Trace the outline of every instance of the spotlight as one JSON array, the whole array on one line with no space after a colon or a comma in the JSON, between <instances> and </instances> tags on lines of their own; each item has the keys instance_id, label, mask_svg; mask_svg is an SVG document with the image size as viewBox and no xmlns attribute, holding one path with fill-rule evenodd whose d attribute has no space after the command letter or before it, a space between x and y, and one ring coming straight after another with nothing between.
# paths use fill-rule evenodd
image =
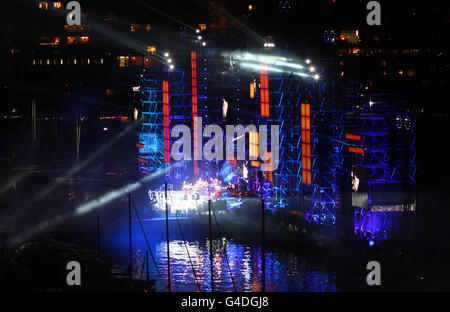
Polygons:
<instances>
[{"instance_id":1,"label":"spotlight","mask_svg":"<svg viewBox=\"0 0 450 312\"><path fill-rule=\"evenodd\" d=\"M196 29L196 33L200 33L200 30L198 29Z\"/></svg>"},{"instance_id":2,"label":"spotlight","mask_svg":"<svg viewBox=\"0 0 450 312\"><path fill-rule=\"evenodd\" d=\"M202 42L202 46L206 46L206 42Z\"/></svg>"},{"instance_id":3,"label":"spotlight","mask_svg":"<svg viewBox=\"0 0 450 312\"><path fill-rule=\"evenodd\" d=\"M167 61L169 64L172 63L172 59L168 58L170 59L167 59Z\"/></svg>"},{"instance_id":4,"label":"spotlight","mask_svg":"<svg viewBox=\"0 0 450 312\"><path fill-rule=\"evenodd\" d=\"M310 64L311 62L311 60L310 59L306 59L306 64Z\"/></svg>"},{"instance_id":5,"label":"spotlight","mask_svg":"<svg viewBox=\"0 0 450 312\"><path fill-rule=\"evenodd\" d=\"M370 107L374 104L373 101L369 100L369 105Z\"/></svg>"},{"instance_id":6,"label":"spotlight","mask_svg":"<svg viewBox=\"0 0 450 312\"><path fill-rule=\"evenodd\" d=\"M404 128L409 131L412 127L412 122L409 116L408 116L404 118Z\"/></svg>"},{"instance_id":7,"label":"spotlight","mask_svg":"<svg viewBox=\"0 0 450 312\"><path fill-rule=\"evenodd\" d=\"M165 52L164 55L164 57L167 57L165 58L169 57L169 53L167 52Z\"/></svg>"},{"instance_id":8,"label":"spotlight","mask_svg":"<svg viewBox=\"0 0 450 312\"><path fill-rule=\"evenodd\" d=\"M397 129L401 129L403 125L402 124L402 118L401 116L397 116L395 120L394 125L395 125Z\"/></svg>"},{"instance_id":9,"label":"spotlight","mask_svg":"<svg viewBox=\"0 0 450 312\"><path fill-rule=\"evenodd\" d=\"M313 67L311 67L309 68L310 72L314 72L315 70L315 68Z\"/></svg>"},{"instance_id":10,"label":"spotlight","mask_svg":"<svg viewBox=\"0 0 450 312\"><path fill-rule=\"evenodd\" d=\"M314 74L314 79L317 80L320 78L318 74L316 74L315 76Z\"/></svg>"},{"instance_id":11,"label":"spotlight","mask_svg":"<svg viewBox=\"0 0 450 312\"><path fill-rule=\"evenodd\" d=\"M200 40L202 39L202 36L198 36L197 39Z\"/></svg>"},{"instance_id":12,"label":"spotlight","mask_svg":"<svg viewBox=\"0 0 450 312\"><path fill-rule=\"evenodd\" d=\"M174 65L172 63L169 67L170 70L173 70L174 69Z\"/></svg>"}]
</instances>

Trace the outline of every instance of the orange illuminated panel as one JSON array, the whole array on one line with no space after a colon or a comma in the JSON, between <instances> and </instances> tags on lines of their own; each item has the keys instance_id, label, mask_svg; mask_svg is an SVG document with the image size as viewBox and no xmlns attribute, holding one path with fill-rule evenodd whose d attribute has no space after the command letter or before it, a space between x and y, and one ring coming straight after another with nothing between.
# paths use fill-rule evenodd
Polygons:
<instances>
[{"instance_id":1,"label":"orange illuminated panel","mask_svg":"<svg viewBox=\"0 0 450 312\"><path fill-rule=\"evenodd\" d=\"M249 148L250 146L249 153L249 157L257 159L259 155L259 136L258 132L254 131L250 131L249 134Z\"/></svg>"},{"instance_id":2,"label":"orange illuminated panel","mask_svg":"<svg viewBox=\"0 0 450 312\"><path fill-rule=\"evenodd\" d=\"M301 103L301 136L302 148L301 152L302 158L302 180L304 184L312 184L311 174L312 170L311 153L311 121L310 117L311 115L310 108L310 104Z\"/></svg>"},{"instance_id":3,"label":"orange illuminated panel","mask_svg":"<svg viewBox=\"0 0 450 312\"><path fill-rule=\"evenodd\" d=\"M261 64L260 79L260 88L261 110L261 116L265 117L269 117L270 116L269 107L269 89L268 78L267 63L261 61L260 66Z\"/></svg>"},{"instance_id":4,"label":"orange illuminated panel","mask_svg":"<svg viewBox=\"0 0 450 312\"><path fill-rule=\"evenodd\" d=\"M192 87L192 106L193 128L193 132L194 138L193 142L194 150L194 174L199 176L199 170L197 160L195 159L199 157L197 135L198 137L198 131L196 123L196 118L198 115L198 109L197 104L198 106L197 91L197 71L196 52L192 50L191 55L191 65Z\"/></svg>"},{"instance_id":5,"label":"orange illuminated panel","mask_svg":"<svg viewBox=\"0 0 450 312\"><path fill-rule=\"evenodd\" d=\"M348 151L349 149L349 152L353 153L362 154L363 156L364 152L364 149L362 148L353 147L349 146Z\"/></svg>"},{"instance_id":6,"label":"orange illuminated panel","mask_svg":"<svg viewBox=\"0 0 450 312\"><path fill-rule=\"evenodd\" d=\"M360 141L361 139L360 135L358 135L346 133L345 136L345 138L351 140Z\"/></svg>"},{"instance_id":7,"label":"orange illuminated panel","mask_svg":"<svg viewBox=\"0 0 450 312\"><path fill-rule=\"evenodd\" d=\"M163 105L164 127L164 159L166 163L170 163L170 129L169 102L169 85L168 81L163 81Z\"/></svg>"},{"instance_id":8,"label":"orange illuminated panel","mask_svg":"<svg viewBox=\"0 0 450 312\"><path fill-rule=\"evenodd\" d=\"M251 161L251 166L256 167L260 167L260 162L258 161Z\"/></svg>"},{"instance_id":9,"label":"orange illuminated panel","mask_svg":"<svg viewBox=\"0 0 450 312\"><path fill-rule=\"evenodd\" d=\"M250 83L250 98L253 99L255 95L255 85L252 81L252 83Z\"/></svg>"},{"instance_id":10,"label":"orange illuminated panel","mask_svg":"<svg viewBox=\"0 0 450 312\"><path fill-rule=\"evenodd\" d=\"M206 24L199 24L199 26L202 31L206 30Z\"/></svg>"},{"instance_id":11,"label":"orange illuminated panel","mask_svg":"<svg viewBox=\"0 0 450 312\"><path fill-rule=\"evenodd\" d=\"M269 170L265 171L265 180L271 182L275 181L273 180L272 161L272 156L271 152L269 152L265 151L264 159L266 168Z\"/></svg>"}]
</instances>

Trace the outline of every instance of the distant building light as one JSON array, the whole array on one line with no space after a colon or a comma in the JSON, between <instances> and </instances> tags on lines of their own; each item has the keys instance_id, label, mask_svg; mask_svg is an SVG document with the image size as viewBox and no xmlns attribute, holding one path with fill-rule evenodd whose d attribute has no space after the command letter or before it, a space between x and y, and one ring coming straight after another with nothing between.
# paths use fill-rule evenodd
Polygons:
<instances>
[{"instance_id":1,"label":"distant building light","mask_svg":"<svg viewBox=\"0 0 450 312\"><path fill-rule=\"evenodd\" d=\"M76 37L72 36L68 36L67 39L67 44L68 44L70 45L75 43L76 39Z\"/></svg>"},{"instance_id":2,"label":"distant building light","mask_svg":"<svg viewBox=\"0 0 450 312\"><path fill-rule=\"evenodd\" d=\"M147 24L146 27L146 31L150 31L151 29L151 24Z\"/></svg>"},{"instance_id":3,"label":"distant building light","mask_svg":"<svg viewBox=\"0 0 450 312\"><path fill-rule=\"evenodd\" d=\"M62 3L60 2L53 2L53 7L54 9L58 9L62 7Z\"/></svg>"},{"instance_id":4,"label":"distant building light","mask_svg":"<svg viewBox=\"0 0 450 312\"><path fill-rule=\"evenodd\" d=\"M39 2L39 9L44 10L48 10L48 2Z\"/></svg>"},{"instance_id":5,"label":"distant building light","mask_svg":"<svg viewBox=\"0 0 450 312\"><path fill-rule=\"evenodd\" d=\"M249 11L253 10L253 5L251 4L250 3L248 7Z\"/></svg>"},{"instance_id":6,"label":"distant building light","mask_svg":"<svg viewBox=\"0 0 450 312\"><path fill-rule=\"evenodd\" d=\"M137 24L132 24L130 27L130 31L133 32L135 32L139 30L140 28L141 27Z\"/></svg>"},{"instance_id":7,"label":"distant building light","mask_svg":"<svg viewBox=\"0 0 450 312\"><path fill-rule=\"evenodd\" d=\"M206 24L199 24L200 29L203 31L207 30L206 29Z\"/></svg>"}]
</instances>

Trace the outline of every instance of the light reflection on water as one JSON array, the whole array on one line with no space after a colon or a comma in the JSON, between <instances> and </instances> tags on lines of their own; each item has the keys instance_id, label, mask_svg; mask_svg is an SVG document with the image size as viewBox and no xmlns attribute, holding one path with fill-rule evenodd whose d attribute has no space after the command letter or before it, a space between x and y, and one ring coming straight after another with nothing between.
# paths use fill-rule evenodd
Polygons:
<instances>
[{"instance_id":1,"label":"light reflection on water","mask_svg":"<svg viewBox=\"0 0 450 312\"><path fill-rule=\"evenodd\" d=\"M233 285L224 253L227 252L229 263L236 286L236 291L261 291L261 248L257 246L246 246L224 238L213 240L214 278L214 286L216 291L234 291ZM308 291L312 292L333 291L339 291L334 283L335 273L319 267L309 265L295 254L291 252L282 252L266 251L266 291ZM175 239L170 242L171 279L173 291L199 291L197 286L183 240ZM211 291L210 274L209 241L205 239L191 239L187 243L192 262L202 291ZM160 238L158 241L150 241L150 245L160 272L164 280L158 279L155 285L158 291L167 291L167 265L166 242ZM143 269L145 254L147 247L145 241L138 239L133 239L133 278L146 277L146 268ZM126 239L121 238L122 243L112 244L107 244L107 254L115 256L115 263L120 263L114 268L124 271L128 264ZM149 262L150 278L157 278L158 274L150 257Z\"/></svg>"}]
</instances>

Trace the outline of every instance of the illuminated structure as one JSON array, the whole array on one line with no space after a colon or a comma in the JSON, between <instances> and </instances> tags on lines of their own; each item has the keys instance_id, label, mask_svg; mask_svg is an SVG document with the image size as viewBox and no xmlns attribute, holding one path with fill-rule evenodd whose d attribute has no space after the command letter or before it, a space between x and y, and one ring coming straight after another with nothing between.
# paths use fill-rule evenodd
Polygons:
<instances>
[{"instance_id":1,"label":"illuminated structure","mask_svg":"<svg viewBox=\"0 0 450 312\"><path fill-rule=\"evenodd\" d=\"M366 236L382 239L389 235L388 231L394 229L396 223L402 224L406 221L395 222L389 217L399 213L406 213L415 211L416 166L415 162L416 150L415 108L413 99L411 94L369 94L361 109L361 129L359 133L361 137L361 143L364 148L364 153L357 158L360 165L368 169L368 184L369 188L368 205L368 212L358 208L355 214L355 230Z\"/></svg>"},{"instance_id":2,"label":"illuminated structure","mask_svg":"<svg viewBox=\"0 0 450 312\"><path fill-rule=\"evenodd\" d=\"M387 141L391 140L385 128L388 123L388 116L396 116L401 113L393 106L385 104L376 96L364 105L365 98L361 96L361 83L335 78L327 58L314 68L309 60L303 64L297 64L286 58L268 55L232 55L199 45L186 59L185 69L191 73L186 79L183 70L179 69L163 74L159 80L143 78L141 89L143 96L143 131L140 135L141 172L147 173L174 162L168 157L170 144L173 140L166 131L179 123L190 126L193 136L193 157L197 146L201 148L208 138L198 138L194 118L202 117L203 125L214 124L220 125L237 124L262 126L279 125L280 133L279 168L274 172L260 170L262 162L270 166L271 151L259 156L260 137L258 132L251 131L246 139L246 160L229 159L223 161L211 160L186 161L166 177L177 191L186 180L195 183L200 179L220 178L226 184L232 185L238 197L264 197L268 208L275 209L286 207L305 210L305 216L308 221L321 224L335 224L339 213L343 208L342 194L350 190L342 176L350 176L349 162L371 169L369 185L388 183L405 183L407 176L412 185L415 172L414 160L415 154L413 137L406 146L390 149L404 155L408 154L408 161L390 160L395 165L388 174L389 161L386 155ZM414 123L411 115L402 114L401 125L407 133L413 133ZM228 102L227 115L223 113L223 102ZM166 84L167 80L169 95L163 97ZM379 207L371 203L370 207Z\"/></svg>"}]
</instances>

